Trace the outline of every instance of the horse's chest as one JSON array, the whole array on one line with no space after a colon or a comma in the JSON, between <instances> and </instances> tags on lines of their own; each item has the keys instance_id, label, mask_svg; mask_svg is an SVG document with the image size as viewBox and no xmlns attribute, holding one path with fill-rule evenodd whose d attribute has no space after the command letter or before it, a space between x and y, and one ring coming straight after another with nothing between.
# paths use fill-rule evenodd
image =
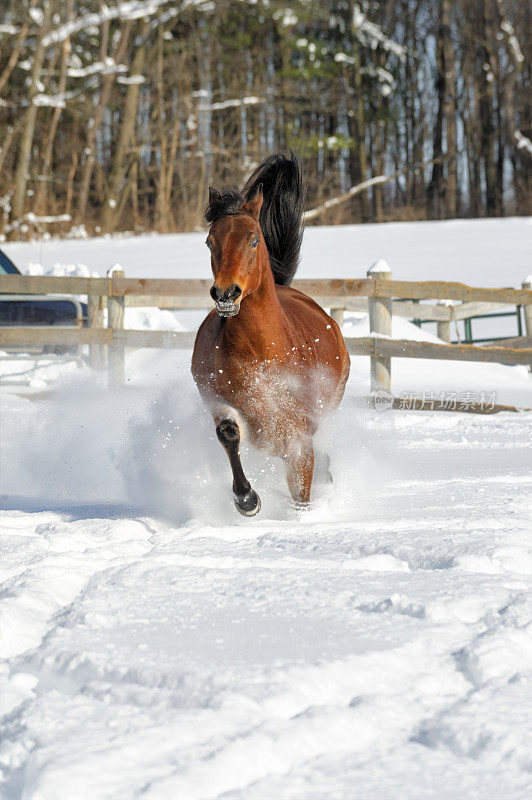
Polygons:
<instances>
[{"instance_id":1,"label":"horse's chest","mask_svg":"<svg viewBox=\"0 0 532 800\"><path fill-rule=\"evenodd\" d=\"M285 362L274 359L266 359L257 363L242 365L236 370L234 361L231 366L220 366L217 375L218 393L241 413L246 420L249 432L256 445L275 450L276 446L285 447L294 434L315 429L317 418L327 404L326 382L322 381L316 372L309 373L302 370L299 364L293 360Z\"/></svg>"}]
</instances>

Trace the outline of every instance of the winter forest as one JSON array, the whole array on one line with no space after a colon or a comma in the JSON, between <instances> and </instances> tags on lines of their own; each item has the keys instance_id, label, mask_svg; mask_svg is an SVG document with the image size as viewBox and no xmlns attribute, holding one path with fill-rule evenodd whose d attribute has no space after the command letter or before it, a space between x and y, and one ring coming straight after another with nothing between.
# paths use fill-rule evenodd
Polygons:
<instances>
[{"instance_id":1,"label":"winter forest","mask_svg":"<svg viewBox=\"0 0 532 800\"><path fill-rule=\"evenodd\" d=\"M13 240L45 232L70 236L119 231L188 231L201 226L208 188L239 185L266 153L291 148L301 156L308 183L307 222L321 224L530 214L532 193L532 12L529 0L382 0L378 2L243 0L0 0L0 237Z\"/></svg>"}]
</instances>

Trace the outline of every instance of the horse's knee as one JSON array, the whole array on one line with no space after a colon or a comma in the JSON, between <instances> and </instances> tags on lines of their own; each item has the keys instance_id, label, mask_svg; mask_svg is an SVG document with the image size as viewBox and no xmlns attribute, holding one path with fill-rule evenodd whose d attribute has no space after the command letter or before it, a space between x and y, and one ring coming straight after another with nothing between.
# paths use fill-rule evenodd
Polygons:
<instances>
[{"instance_id":1,"label":"horse's knee","mask_svg":"<svg viewBox=\"0 0 532 800\"><path fill-rule=\"evenodd\" d=\"M240 430L236 421L230 418L223 418L216 426L216 433L220 442L225 448L238 447L240 440Z\"/></svg>"},{"instance_id":2,"label":"horse's knee","mask_svg":"<svg viewBox=\"0 0 532 800\"><path fill-rule=\"evenodd\" d=\"M245 516L254 516L260 511L261 503L258 494L253 490L242 469L239 452L239 446L241 437L238 423L230 417L225 417L217 422L216 429L217 436L228 456L233 475L233 490L235 506L240 513Z\"/></svg>"}]
</instances>

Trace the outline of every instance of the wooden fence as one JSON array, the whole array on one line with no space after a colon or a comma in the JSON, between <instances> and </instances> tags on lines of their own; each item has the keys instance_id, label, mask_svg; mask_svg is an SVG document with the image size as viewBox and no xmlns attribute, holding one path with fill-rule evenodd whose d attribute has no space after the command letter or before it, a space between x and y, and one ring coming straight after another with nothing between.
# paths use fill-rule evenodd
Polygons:
<instances>
[{"instance_id":1,"label":"wooden fence","mask_svg":"<svg viewBox=\"0 0 532 800\"><path fill-rule=\"evenodd\" d=\"M391 359L396 357L480 361L532 365L532 286L526 282L521 289L471 287L461 283L432 281L420 282L394 281L387 265L379 261L363 279L343 279L295 280L294 287L311 296L341 324L344 311L369 311L370 336L345 339L350 354L370 356L371 362L371 389L391 391ZM7 275L0 278L0 293L5 295L57 293L88 296L88 327L67 328L55 327L14 328L0 327L0 347L31 347L49 345L89 345L90 365L102 369L107 361L110 384L123 383L125 378L124 357L126 348L192 348L195 336L194 332L124 330L124 307L156 307L164 309L196 309L211 307L209 292L212 282L208 280L126 278L123 272L116 271L109 278L51 277ZM507 305L524 306L526 336L509 339L496 346L480 346L391 339L392 315L437 321L439 338L450 341L450 323ZM104 328L104 308L107 303L108 326ZM433 304L418 302L426 300L441 301ZM450 300L462 302L458 305L448 304Z\"/></svg>"}]
</instances>

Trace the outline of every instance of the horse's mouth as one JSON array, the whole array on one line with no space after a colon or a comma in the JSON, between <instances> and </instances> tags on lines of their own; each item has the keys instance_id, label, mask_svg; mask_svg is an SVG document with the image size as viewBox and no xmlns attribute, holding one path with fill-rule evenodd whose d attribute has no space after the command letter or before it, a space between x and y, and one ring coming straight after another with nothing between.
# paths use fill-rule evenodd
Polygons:
<instances>
[{"instance_id":1,"label":"horse's mouth","mask_svg":"<svg viewBox=\"0 0 532 800\"><path fill-rule=\"evenodd\" d=\"M239 304L227 303L216 302L215 304L217 313L223 317L232 317L238 314L239 310Z\"/></svg>"}]
</instances>

